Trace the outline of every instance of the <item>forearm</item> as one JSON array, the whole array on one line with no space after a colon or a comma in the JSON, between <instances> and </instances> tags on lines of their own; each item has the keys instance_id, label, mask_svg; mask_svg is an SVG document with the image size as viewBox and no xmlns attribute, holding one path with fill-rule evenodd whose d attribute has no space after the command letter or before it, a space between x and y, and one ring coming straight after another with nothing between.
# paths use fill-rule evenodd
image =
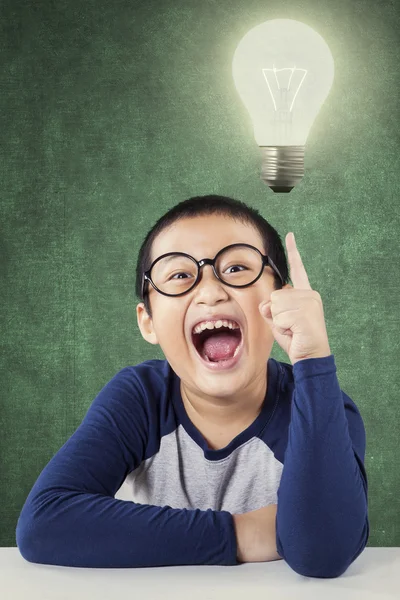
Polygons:
<instances>
[{"instance_id":1,"label":"forearm","mask_svg":"<svg viewBox=\"0 0 400 600\"><path fill-rule=\"evenodd\" d=\"M16 534L17 544L22 556L29 562L65 566L99 568L120 568L195 565L236 565L235 539L232 531L230 513L224 511L177 509L166 506L141 505L96 494L54 491L39 495L23 509L17 524ZM33 508L40 505L37 511Z\"/></svg>"},{"instance_id":2,"label":"forearm","mask_svg":"<svg viewBox=\"0 0 400 600\"><path fill-rule=\"evenodd\" d=\"M306 576L323 577L335 577L343 573L365 546L368 536L367 499L367 487L364 469L360 457L356 457L349 431L342 394L332 363L328 360L321 364L320 373L308 378L306 369L298 370L299 362L294 366L296 383L284 467L278 492L277 531L277 550L295 571Z\"/></svg>"}]
</instances>

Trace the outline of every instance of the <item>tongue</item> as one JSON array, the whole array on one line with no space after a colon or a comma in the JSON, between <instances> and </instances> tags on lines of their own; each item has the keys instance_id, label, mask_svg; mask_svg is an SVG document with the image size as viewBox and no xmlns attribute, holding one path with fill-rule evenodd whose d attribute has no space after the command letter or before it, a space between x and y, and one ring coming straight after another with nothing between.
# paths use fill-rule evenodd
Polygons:
<instances>
[{"instance_id":1,"label":"tongue","mask_svg":"<svg viewBox=\"0 0 400 600\"><path fill-rule=\"evenodd\" d=\"M240 342L240 337L224 332L211 335L204 343L203 350L203 355L206 355L210 360L214 361L225 360L232 357Z\"/></svg>"}]
</instances>

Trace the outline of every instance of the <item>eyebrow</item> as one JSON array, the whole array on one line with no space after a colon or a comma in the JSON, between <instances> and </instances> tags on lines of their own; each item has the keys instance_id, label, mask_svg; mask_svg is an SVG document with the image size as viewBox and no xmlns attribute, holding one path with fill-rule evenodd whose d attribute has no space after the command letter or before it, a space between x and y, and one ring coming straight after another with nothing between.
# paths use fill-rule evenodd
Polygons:
<instances>
[{"instance_id":1,"label":"eyebrow","mask_svg":"<svg viewBox=\"0 0 400 600\"><path fill-rule=\"evenodd\" d=\"M175 256L173 255L169 255L171 256L166 257L165 256L163 260L167 262L169 262L175 258Z\"/></svg>"}]
</instances>

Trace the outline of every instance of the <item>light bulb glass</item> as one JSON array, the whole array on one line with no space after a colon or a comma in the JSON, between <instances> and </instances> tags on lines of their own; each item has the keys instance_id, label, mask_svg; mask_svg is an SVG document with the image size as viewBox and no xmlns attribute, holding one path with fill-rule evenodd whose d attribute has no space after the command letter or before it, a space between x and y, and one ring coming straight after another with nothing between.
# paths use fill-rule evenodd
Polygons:
<instances>
[{"instance_id":1,"label":"light bulb glass","mask_svg":"<svg viewBox=\"0 0 400 600\"><path fill-rule=\"evenodd\" d=\"M250 30L239 42L233 57L232 70L235 86L252 119L255 140L260 147L274 148L276 153L282 152L282 147L286 148L286 173L281 169L281 181L290 183L290 155L297 163L297 176L295 165L292 170L294 174L292 182L297 183L301 171L300 162L304 167L304 146L314 121L332 86L334 75L334 61L328 46L321 36L309 26L298 21L286 19L275 19L263 23ZM271 149L267 154L271 155Z\"/></svg>"}]
</instances>

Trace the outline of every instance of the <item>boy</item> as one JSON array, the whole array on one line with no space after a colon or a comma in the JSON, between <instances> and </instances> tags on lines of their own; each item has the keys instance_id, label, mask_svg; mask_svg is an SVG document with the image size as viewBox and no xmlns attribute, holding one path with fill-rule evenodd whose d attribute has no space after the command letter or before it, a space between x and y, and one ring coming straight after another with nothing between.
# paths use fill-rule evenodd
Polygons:
<instances>
[{"instance_id":1,"label":"boy","mask_svg":"<svg viewBox=\"0 0 400 600\"><path fill-rule=\"evenodd\" d=\"M369 535L364 425L356 405L340 388L326 332L321 297L311 287L292 235L286 238L292 286L288 284L288 266L279 235L257 212L239 201L219 196L194 197L173 207L149 232L140 250L136 275L136 294L145 301L137 305L137 321L144 340L160 346L167 360L151 360L122 369L98 394L77 430L44 468L26 500L17 525L16 536L21 555L30 562L87 567L133 567L202 564L234 565L240 562L266 561L282 558L299 574L312 577L336 577L342 574L364 549ZM275 339L287 353L292 365L269 358ZM116 496L123 485L129 491L128 502ZM266 313L261 305L268 301Z\"/></svg>"}]
</instances>

